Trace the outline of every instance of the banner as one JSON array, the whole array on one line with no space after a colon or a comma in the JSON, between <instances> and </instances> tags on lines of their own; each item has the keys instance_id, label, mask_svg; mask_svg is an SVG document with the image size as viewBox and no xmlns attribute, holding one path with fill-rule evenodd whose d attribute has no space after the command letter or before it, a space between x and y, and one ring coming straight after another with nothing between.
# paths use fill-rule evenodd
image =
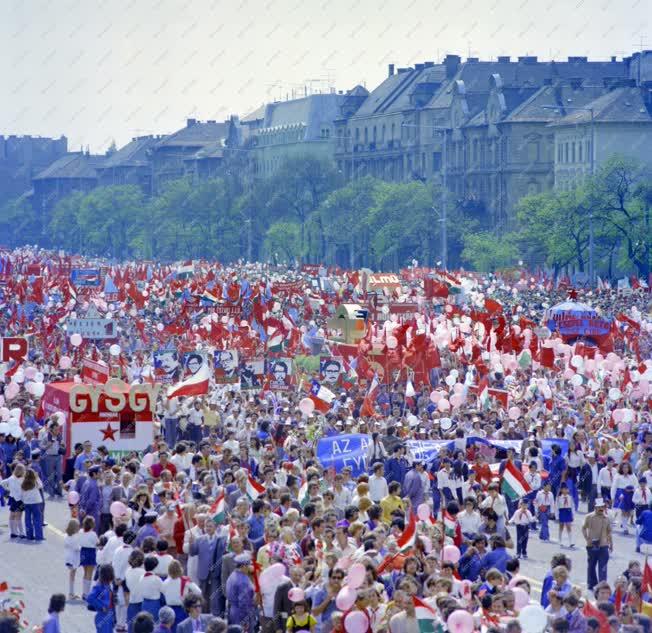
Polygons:
<instances>
[{"instance_id":1,"label":"banner","mask_svg":"<svg viewBox=\"0 0 652 633\"><path fill-rule=\"evenodd\" d=\"M259 358L257 359L248 359L243 361L240 367L240 385L242 390L253 389L260 389L264 383L265 363L264 359Z\"/></svg>"},{"instance_id":2,"label":"banner","mask_svg":"<svg viewBox=\"0 0 652 633\"><path fill-rule=\"evenodd\" d=\"M362 434L350 434L348 435L334 435L320 439L317 444L316 455L323 468L334 468L338 473L346 466L352 467L353 478L367 472L366 455L367 449L371 441L371 436ZM456 440L406 440L407 454L413 460L423 461L427 468L438 456L442 448L453 451L457 448L463 451L463 447L456 444ZM490 441L480 437L470 437L466 439L467 444L481 444L504 450L512 447L519 456L523 440L494 440ZM561 439L544 440L544 454L549 453L552 444L559 444L562 449L562 455L568 448L568 441Z\"/></svg>"},{"instance_id":3,"label":"banner","mask_svg":"<svg viewBox=\"0 0 652 633\"><path fill-rule=\"evenodd\" d=\"M344 367L342 358L334 357L321 359L320 368L320 376L321 382L329 386L332 386L337 384Z\"/></svg>"},{"instance_id":4,"label":"banner","mask_svg":"<svg viewBox=\"0 0 652 633\"><path fill-rule=\"evenodd\" d=\"M279 390L289 390L292 384L292 360L288 358L278 358L267 362L267 371L269 383L269 389L274 391Z\"/></svg>"},{"instance_id":5,"label":"banner","mask_svg":"<svg viewBox=\"0 0 652 633\"><path fill-rule=\"evenodd\" d=\"M158 350L153 353L154 369L154 375L157 381L167 384L172 384L177 382L181 379L182 373L181 364L179 360L179 355L177 350L173 348L164 348Z\"/></svg>"},{"instance_id":6,"label":"banner","mask_svg":"<svg viewBox=\"0 0 652 633\"><path fill-rule=\"evenodd\" d=\"M100 286L100 269L71 269L70 280L76 287L96 287Z\"/></svg>"},{"instance_id":7,"label":"banner","mask_svg":"<svg viewBox=\"0 0 652 633\"><path fill-rule=\"evenodd\" d=\"M81 377L83 382L93 384L105 384L109 379L109 368L107 365L88 359L82 360Z\"/></svg>"},{"instance_id":8,"label":"banner","mask_svg":"<svg viewBox=\"0 0 652 633\"><path fill-rule=\"evenodd\" d=\"M239 382L238 363L238 352L235 350L214 350L214 375L216 384L234 384Z\"/></svg>"},{"instance_id":9,"label":"banner","mask_svg":"<svg viewBox=\"0 0 652 633\"><path fill-rule=\"evenodd\" d=\"M186 378L198 374L203 367L209 365L208 360L204 353L200 351L193 351L191 352L186 352L184 356L184 375Z\"/></svg>"},{"instance_id":10,"label":"banner","mask_svg":"<svg viewBox=\"0 0 652 633\"><path fill-rule=\"evenodd\" d=\"M333 468L339 473L345 466L351 466L353 478L367 471L366 458L367 449L370 443L370 436L363 434L352 434L350 435L337 435L323 438L318 441L316 455L323 468Z\"/></svg>"}]
</instances>

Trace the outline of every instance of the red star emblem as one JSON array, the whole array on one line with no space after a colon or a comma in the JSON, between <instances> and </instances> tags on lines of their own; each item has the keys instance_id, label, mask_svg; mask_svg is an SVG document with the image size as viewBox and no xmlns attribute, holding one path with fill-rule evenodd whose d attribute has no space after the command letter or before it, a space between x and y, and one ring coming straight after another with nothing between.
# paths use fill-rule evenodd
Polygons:
<instances>
[{"instance_id":1,"label":"red star emblem","mask_svg":"<svg viewBox=\"0 0 652 633\"><path fill-rule=\"evenodd\" d=\"M112 429L110 423L107 423L107 427L104 429L100 429L100 431L103 435L103 441L105 441L109 439L113 441L116 441L115 433L117 432L117 429Z\"/></svg>"}]
</instances>

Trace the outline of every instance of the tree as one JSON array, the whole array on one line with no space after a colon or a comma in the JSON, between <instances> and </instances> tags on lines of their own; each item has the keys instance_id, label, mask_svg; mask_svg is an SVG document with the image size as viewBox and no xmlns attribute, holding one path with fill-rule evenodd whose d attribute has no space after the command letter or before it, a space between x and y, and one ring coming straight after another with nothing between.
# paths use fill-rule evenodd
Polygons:
<instances>
[{"instance_id":1,"label":"tree","mask_svg":"<svg viewBox=\"0 0 652 633\"><path fill-rule=\"evenodd\" d=\"M0 209L0 233L2 242L9 247L14 247L22 245L26 243L33 244L42 243L43 239L43 228L41 220L33 208L31 202L25 198L20 198L6 202Z\"/></svg>"},{"instance_id":2,"label":"tree","mask_svg":"<svg viewBox=\"0 0 652 633\"><path fill-rule=\"evenodd\" d=\"M513 236L509 234L505 235L484 231L477 233L468 233L463 237L464 247L462 254L462 259L469 264L472 269L481 272L490 272L515 265L520 255Z\"/></svg>"},{"instance_id":3,"label":"tree","mask_svg":"<svg viewBox=\"0 0 652 633\"><path fill-rule=\"evenodd\" d=\"M301 252L300 245L300 226L297 222L283 221L278 221L271 225L266 233L265 240L265 250L270 258L278 264L277 258L291 264L299 258Z\"/></svg>"},{"instance_id":4,"label":"tree","mask_svg":"<svg viewBox=\"0 0 652 633\"><path fill-rule=\"evenodd\" d=\"M650 272L651 241L650 230L650 215L652 203L652 185L649 171L640 163L632 159L614 156L602 166L590 184L589 190L597 221L613 229L620 236L627 261L635 266L639 275L647 279Z\"/></svg>"},{"instance_id":5,"label":"tree","mask_svg":"<svg viewBox=\"0 0 652 633\"><path fill-rule=\"evenodd\" d=\"M332 161L317 158L310 156L288 158L271 180L271 189L273 193L269 203L269 207L274 215L280 219L284 218L297 220L300 227L300 244L301 258L305 255L306 250L305 235L307 222L311 213L319 206L329 193L337 187L340 179Z\"/></svg>"}]
</instances>

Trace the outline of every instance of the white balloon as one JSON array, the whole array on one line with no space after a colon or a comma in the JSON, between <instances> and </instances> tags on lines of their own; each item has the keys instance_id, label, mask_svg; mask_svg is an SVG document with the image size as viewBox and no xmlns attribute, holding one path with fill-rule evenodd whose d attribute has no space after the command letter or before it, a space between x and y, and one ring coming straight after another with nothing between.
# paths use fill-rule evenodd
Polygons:
<instances>
[{"instance_id":1,"label":"white balloon","mask_svg":"<svg viewBox=\"0 0 652 633\"><path fill-rule=\"evenodd\" d=\"M119 356L121 352L121 348L120 345L116 344L112 344L109 349L110 354L113 356Z\"/></svg>"}]
</instances>

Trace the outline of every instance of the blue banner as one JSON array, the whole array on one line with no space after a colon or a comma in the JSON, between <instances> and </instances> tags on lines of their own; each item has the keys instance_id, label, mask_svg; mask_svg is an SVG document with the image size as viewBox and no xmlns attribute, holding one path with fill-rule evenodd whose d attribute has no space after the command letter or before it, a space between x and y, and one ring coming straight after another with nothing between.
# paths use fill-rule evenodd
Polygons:
<instances>
[{"instance_id":1,"label":"blue banner","mask_svg":"<svg viewBox=\"0 0 652 633\"><path fill-rule=\"evenodd\" d=\"M323 468L334 468L338 473L346 466L351 467L353 478L367 471L366 455L371 439L369 435L359 434L335 435L320 439L317 444L316 456ZM407 440L405 444L408 450L409 459L422 461L427 465L433 462L443 448L453 452L457 443L453 440ZM489 440L477 437L466 438L467 444L482 444L489 445L497 449L514 449L520 458L522 440ZM568 451L568 440L555 438L542 440L544 468L549 467L552 444L558 444L562 450L562 454L565 458Z\"/></svg>"},{"instance_id":2,"label":"blue banner","mask_svg":"<svg viewBox=\"0 0 652 633\"><path fill-rule=\"evenodd\" d=\"M99 287L101 282L100 277L100 269L72 269L70 277L71 282L76 286Z\"/></svg>"}]
</instances>

